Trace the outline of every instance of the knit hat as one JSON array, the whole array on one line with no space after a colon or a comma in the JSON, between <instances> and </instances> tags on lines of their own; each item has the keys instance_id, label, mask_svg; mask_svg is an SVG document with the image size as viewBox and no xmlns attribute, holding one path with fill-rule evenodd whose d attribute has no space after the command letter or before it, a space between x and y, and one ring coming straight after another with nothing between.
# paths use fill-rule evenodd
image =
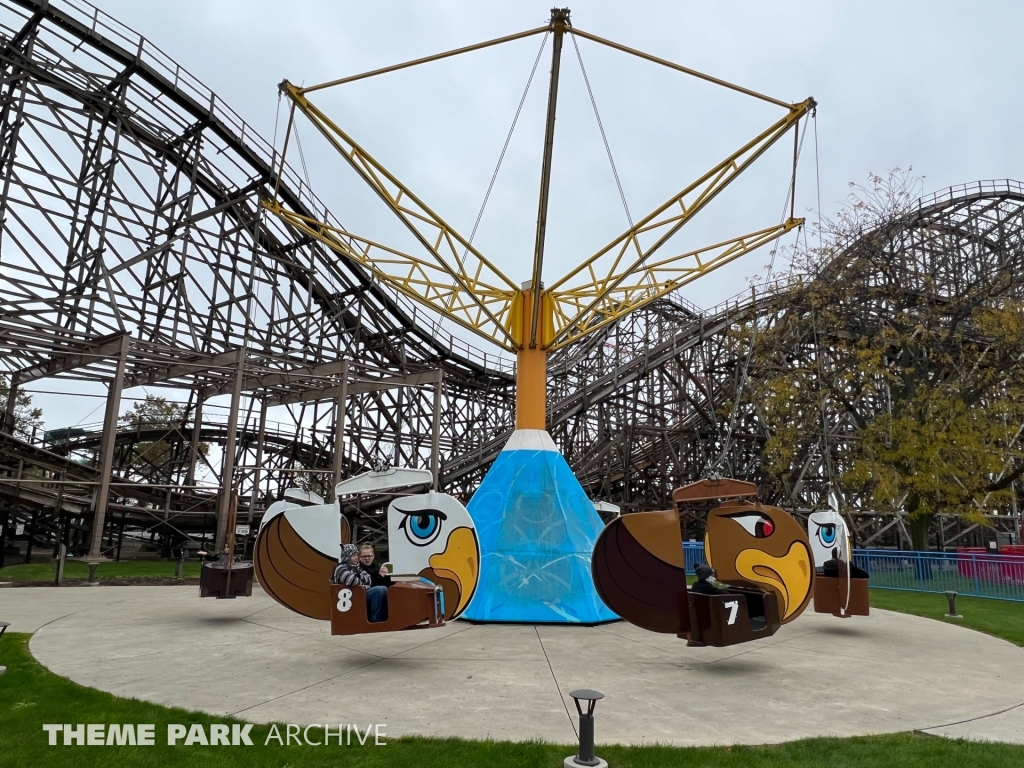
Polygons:
<instances>
[{"instance_id":1,"label":"knit hat","mask_svg":"<svg viewBox=\"0 0 1024 768\"><path fill-rule=\"evenodd\" d=\"M357 547L353 544L343 544L341 550L341 554L339 562L345 564L349 563L353 555L357 555L358 551Z\"/></svg>"},{"instance_id":2,"label":"knit hat","mask_svg":"<svg viewBox=\"0 0 1024 768\"><path fill-rule=\"evenodd\" d=\"M695 573L698 580L703 581L714 575L714 570L706 564L698 564L695 568Z\"/></svg>"}]
</instances>

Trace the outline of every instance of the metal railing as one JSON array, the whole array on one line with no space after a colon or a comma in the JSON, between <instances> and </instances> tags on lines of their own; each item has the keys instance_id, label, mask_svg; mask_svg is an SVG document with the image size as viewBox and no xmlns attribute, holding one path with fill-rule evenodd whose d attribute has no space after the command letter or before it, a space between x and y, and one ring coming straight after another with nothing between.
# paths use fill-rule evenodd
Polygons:
<instances>
[{"instance_id":1,"label":"metal railing","mask_svg":"<svg viewBox=\"0 0 1024 768\"><path fill-rule=\"evenodd\" d=\"M924 209L937 204L950 202L954 200L972 195L982 195L986 196L1003 194L1018 195L1024 195L1024 186L1018 181L1007 179L993 179L991 180L979 180L950 186L921 197L917 202L918 209Z\"/></svg>"},{"instance_id":2,"label":"metal railing","mask_svg":"<svg viewBox=\"0 0 1024 768\"><path fill-rule=\"evenodd\" d=\"M956 591L959 595L1012 601L1024 603L1024 554L985 554L966 552L937 552L882 550L854 550L854 564L869 572L869 586L874 588L933 593ZM683 542L685 570L692 573L696 565L706 563L703 542Z\"/></svg>"},{"instance_id":3,"label":"metal railing","mask_svg":"<svg viewBox=\"0 0 1024 768\"><path fill-rule=\"evenodd\" d=\"M854 563L869 573L869 586L874 588L937 593L955 591L961 595L1024 602L1024 554L983 554L964 552L938 552L875 550L854 550Z\"/></svg>"},{"instance_id":4,"label":"metal railing","mask_svg":"<svg viewBox=\"0 0 1024 768\"><path fill-rule=\"evenodd\" d=\"M700 564L706 564L706 559L704 553L704 547L703 542L683 542L684 563L687 573L693 573L696 566Z\"/></svg>"}]
</instances>

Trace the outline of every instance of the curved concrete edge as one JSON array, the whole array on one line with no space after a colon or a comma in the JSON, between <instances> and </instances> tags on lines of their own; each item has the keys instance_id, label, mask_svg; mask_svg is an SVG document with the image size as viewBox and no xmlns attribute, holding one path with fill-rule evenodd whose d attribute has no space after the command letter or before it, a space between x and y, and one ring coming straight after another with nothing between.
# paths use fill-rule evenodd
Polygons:
<instances>
[{"instance_id":1,"label":"curved concrete edge","mask_svg":"<svg viewBox=\"0 0 1024 768\"><path fill-rule=\"evenodd\" d=\"M389 735L452 736L573 743L568 691L586 684L610 695L599 715L597 744L700 746L773 744L816 736L841 737L915 731L946 737L1022 743L1024 650L999 638L926 618L879 610L867 619L842 621L810 613L768 640L724 649L688 649L674 637L649 634L623 622L594 628L454 624L431 632L331 638L325 624L290 614L257 590L251 599L231 601L199 601L192 587L110 587L103 590L74 590L73 603L66 603L68 589L37 588L1 610L21 632L38 625L29 649L50 670L77 683L120 695L259 722L320 722L323 716L386 720ZM191 655L195 674L164 678L156 668L179 664L183 654ZM784 712L783 727L764 728L766 711ZM210 674L219 680L216 697L209 696ZM236 662L243 653L252 662L240 671ZM409 695L430 706L410 708ZM47 607L42 589L58 603ZM838 677L821 674L833 668L843 673Z\"/></svg>"},{"instance_id":2,"label":"curved concrete edge","mask_svg":"<svg viewBox=\"0 0 1024 768\"><path fill-rule=\"evenodd\" d=\"M959 722L931 728L919 729L922 733L954 739L965 739L973 741L1011 743L1024 745L1024 702L1013 707L987 715Z\"/></svg>"}]
</instances>

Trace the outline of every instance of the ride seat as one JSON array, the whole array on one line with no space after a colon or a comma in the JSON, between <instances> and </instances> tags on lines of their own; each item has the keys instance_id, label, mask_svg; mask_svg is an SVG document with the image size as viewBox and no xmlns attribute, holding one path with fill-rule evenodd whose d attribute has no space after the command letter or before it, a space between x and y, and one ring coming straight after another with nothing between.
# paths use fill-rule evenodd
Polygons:
<instances>
[{"instance_id":1,"label":"ride seat","mask_svg":"<svg viewBox=\"0 0 1024 768\"><path fill-rule=\"evenodd\" d=\"M439 627L445 625L443 592L440 586L424 579L416 582L400 582L388 588L387 620L380 622L369 623L367 610L366 587L331 583L330 588L330 618L332 635L346 635Z\"/></svg>"},{"instance_id":2,"label":"ride seat","mask_svg":"<svg viewBox=\"0 0 1024 768\"><path fill-rule=\"evenodd\" d=\"M814 612L819 613L826 613L842 618L853 616L868 616L870 612L868 578L852 578L848 580L843 568L840 568L839 577L827 577L818 572L815 576L814 587ZM847 602L847 582L849 586L849 599Z\"/></svg>"},{"instance_id":3,"label":"ride seat","mask_svg":"<svg viewBox=\"0 0 1024 768\"><path fill-rule=\"evenodd\" d=\"M716 647L723 647L771 636L778 630L781 624L776 596L772 593L753 588L730 586L728 595L707 595L689 592L687 596L690 618L690 632L678 636L685 637L693 643Z\"/></svg>"},{"instance_id":4,"label":"ride seat","mask_svg":"<svg viewBox=\"0 0 1024 768\"><path fill-rule=\"evenodd\" d=\"M231 564L230 577L226 562L203 562L200 574L200 598L214 597L218 599L233 599L240 596L245 597L251 596L253 583L254 567L252 562L237 562Z\"/></svg>"}]
</instances>

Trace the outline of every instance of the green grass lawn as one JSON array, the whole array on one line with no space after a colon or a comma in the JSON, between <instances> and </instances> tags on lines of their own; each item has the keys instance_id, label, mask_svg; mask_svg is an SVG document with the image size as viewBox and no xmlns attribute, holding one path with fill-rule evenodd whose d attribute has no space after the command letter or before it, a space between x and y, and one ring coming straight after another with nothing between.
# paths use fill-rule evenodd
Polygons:
<instances>
[{"instance_id":1,"label":"green grass lawn","mask_svg":"<svg viewBox=\"0 0 1024 768\"><path fill-rule=\"evenodd\" d=\"M945 618L949 603L943 594L911 592L872 588L870 592L870 607L901 612L935 619L969 628L1007 640L1020 646L1024 646L1024 603L961 596L957 598L957 610L964 617L960 619Z\"/></svg>"},{"instance_id":2,"label":"green grass lawn","mask_svg":"<svg viewBox=\"0 0 1024 768\"><path fill-rule=\"evenodd\" d=\"M217 768L232 766L339 766L357 768L557 768L573 749L568 745L412 738L387 740L386 746L346 746L264 745L270 728L256 725L249 734L255 746L217 747L166 745L167 723L232 724L240 721L125 699L78 685L49 672L28 653L28 634L7 634L0 642L0 663L9 667L6 675L0 677L0 763L1 767L198 766ZM908 768L960 768L982 764L988 768L1024 766L1024 746L974 743L905 733L873 737L812 739L765 747L693 748L602 746L597 752L617 768L671 768L689 766L744 768L771 768L778 766L848 768L897 765ZM48 746L43 723L154 723L157 744L150 747L76 747Z\"/></svg>"},{"instance_id":3,"label":"green grass lawn","mask_svg":"<svg viewBox=\"0 0 1024 768\"><path fill-rule=\"evenodd\" d=\"M111 579L171 578L175 576L177 561L169 560L154 560L132 561L125 560L121 562L112 562L99 565L97 573L98 580ZM0 569L0 582L20 582L43 581L53 582L56 575L56 563L30 563L24 564L10 565ZM85 581L88 576L88 565L76 559L66 561L64 577L66 581ZM199 578L201 564L199 560L194 559L185 561L184 574L185 578Z\"/></svg>"}]
</instances>

